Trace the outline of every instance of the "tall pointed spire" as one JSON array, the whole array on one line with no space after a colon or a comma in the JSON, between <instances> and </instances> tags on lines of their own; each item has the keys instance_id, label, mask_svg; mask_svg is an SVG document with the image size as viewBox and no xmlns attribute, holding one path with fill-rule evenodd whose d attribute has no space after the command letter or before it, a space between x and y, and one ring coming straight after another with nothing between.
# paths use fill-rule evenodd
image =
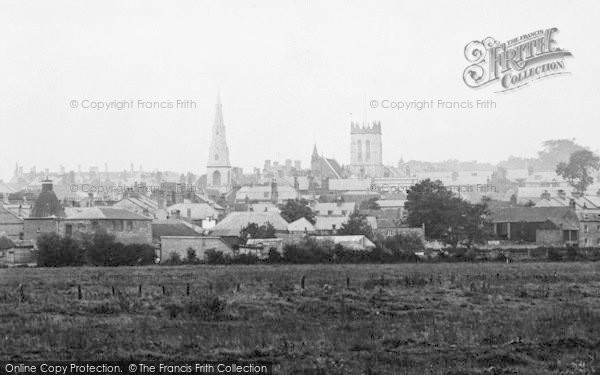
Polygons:
<instances>
[{"instance_id":1,"label":"tall pointed spire","mask_svg":"<svg viewBox=\"0 0 600 375\"><path fill-rule=\"evenodd\" d=\"M211 137L211 143L209 151L209 156L207 166L220 167L230 167L228 148L227 146L226 139L225 127L222 112L222 106L220 98L220 93L218 93L214 120Z\"/></svg>"},{"instance_id":2,"label":"tall pointed spire","mask_svg":"<svg viewBox=\"0 0 600 375\"><path fill-rule=\"evenodd\" d=\"M222 112L222 107L220 93L218 91L214 121L211 134L211 141L208 158L207 167L207 186L212 188L229 189L231 182L231 165L229 159L229 153L226 141L226 135Z\"/></svg>"}]
</instances>

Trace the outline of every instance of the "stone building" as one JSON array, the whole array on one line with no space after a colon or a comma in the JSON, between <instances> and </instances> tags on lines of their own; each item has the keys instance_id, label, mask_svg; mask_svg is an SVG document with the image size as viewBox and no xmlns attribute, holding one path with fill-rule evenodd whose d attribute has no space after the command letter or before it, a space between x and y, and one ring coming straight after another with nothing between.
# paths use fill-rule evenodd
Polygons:
<instances>
[{"instance_id":1,"label":"stone building","mask_svg":"<svg viewBox=\"0 0 600 375\"><path fill-rule=\"evenodd\" d=\"M382 135L380 122L374 122L371 124L361 124L351 122L351 162L348 167L351 173L359 177L384 177L385 172L385 168L382 161Z\"/></svg>"},{"instance_id":2,"label":"stone building","mask_svg":"<svg viewBox=\"0 0 600 375\"><path fill-rule=\"evenodd\" d=\"M30 217L24 219L24 239L34 241L43 233L56 233L60 236L68 237L84 234L92 234L100 229L115 236L116 240L123 243L152 243L152 229L151 225L152 219L123 209L111 207L86 207L82 208L65 208L65 217Z\"/></svg>"},{"instance_id":3,"label":"stone building","mask_svg":"<svg viewBox=\"0 0 600 375\"><path fill-rule=\"evenodd\" d=\"M214 121L213 125L207 165L207 188L217 190L222 193L230 190L232 178L231 173L232 168L229 159L228 147L226 141L226 135L222 112L222 104L218 96Z\"/></svg>"}]
</instances>

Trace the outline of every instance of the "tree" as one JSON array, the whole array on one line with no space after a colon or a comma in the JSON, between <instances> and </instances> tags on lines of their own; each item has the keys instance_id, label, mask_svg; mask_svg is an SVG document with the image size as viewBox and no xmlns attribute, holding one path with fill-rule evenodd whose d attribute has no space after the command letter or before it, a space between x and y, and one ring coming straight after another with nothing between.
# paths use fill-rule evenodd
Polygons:
<instances>
[{"instance_id":1,"label":"tree","mask_svg":"<svg viewBox=\"0 0 600 375\"><path fill-rule=\"evenodd\" d=\"M459 242L471 247L472 243L480 243L491 236L485 221L487 214L487 204L483 202L479 204L472 204L458 197L454 196L452 192L445 188L441 182L427 179L422 181L415 185L408 191L406 207L408 211L408 222L410 226L415 227L425 226L426 237L440 239L455 247Z\"/></svg>"},{"instance_id":2,"label":"tree","mask_svg":"<svg viewBox=\"0 0 600 375\"><path fill-rule=\"evenodd\" d=\"M55 233L43 233L37 240L37 246L39 251L38 256L38 265L41 266L51 267L70 266L78 266L83 264L83 260L82 251L77 241L69 237L60 237Z\"/></svg>"},{"instance_id":3,"label":"tree","mask_svg":"<svg viewBox=\"0 0 600 375\"><path fill-rule=\"evenodd\" d=\"M584 194L588 186L592 184L594 181L590 175L591 169L598 170L600 167L600 158L592 152L588 150L575 151L570 155L568 163L560 162L556 167L556 173L564 178L568 181L570 185L574 187L579 194Z\"/></svg>"},{"instance_id":4,"label":"tree","mask_svg":"<svg viewBox=\"0 0 600 375\"><path fill-rule=\"evenodd\" d=\"M311 224L315 224L314 214L308 204L308 201L304 199L298 199L294 200L289 200L284 204L280 205L281 215L287 222L292 222L297 220L303 217L307 219Z\"/></svg>"},{"instance_id":5,"label":"tree","mask_svg":"<svg viewBox=\"0 0 600 375\"><path fill-rule=\"evenodd\" d=\"M379 210L380 208L379 203L378 205L377 200L380 198L375 197L374 198L370 198L370 199L366 201L362 201L359 208L362 210Z\"/></svg>"},{"instance_id":6,"label":"tree","mask_svg":"<svg viewBox=\"0 0 600 375\"><path fill-rule=\"evenodd\" d=\"M367 219L366 215L361 215L358 211L354 211L350 216L347 222L346 222L340 226L342 227L338 230L338 234L343 235L365 235L368 239L373 239L374 235L372 228Z\"/></svg>"},{"instance_id":7,"label":"tree","mask_svg":"<svg viewBox=\"0 0 600 375\"><path fill-rule=\"evenodd\" d=\"M248 238L259 238L263 239L268 238L275 238L275 229L271 223L267 222L267 223L259 226L257 223L250 223L240 231L240 238L245 244Z\"/></svg>"}]
</instances>

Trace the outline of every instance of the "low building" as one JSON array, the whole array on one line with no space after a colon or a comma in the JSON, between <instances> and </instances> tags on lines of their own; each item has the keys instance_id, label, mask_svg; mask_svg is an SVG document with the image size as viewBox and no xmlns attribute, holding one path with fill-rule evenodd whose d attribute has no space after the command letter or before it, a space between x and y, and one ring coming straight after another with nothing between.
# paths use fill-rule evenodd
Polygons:
<instances>
[{"instance_id":1,"label":"low building","mask_svg":"<svg viewBox=\"0 0 600 375\"><path fill-rule=\"evenodd\" d=\"M377 246L364 235L326 235L324 236L318 236L312 237L318 241L332 241L336 245L340 245L349 250L360 250L358 251L372 250Z\"/></svg>"},{"instance_id":2,"label":"low building","mask_svg":"<svg viewBox=\"0 0 600 375\"><path fill-rule=\"evenodd\" d=\"M578 245L579 241L579 221L575 209L568 207L512 207L496 210L491 213L490 218L493 230L498 239L514 243L525 244L529 243L541 246L567 246Z\"/></svg>"},{"instance_id":3,"label":"low building","mask_svg":"<svg viewBox=\"0 0 600 375\"><path fill-rule=\"evenodd\" d=\"M64 209L64 217L51 216L47 217L32 217L24 219L24 240L35 241L43 233L56 233L61 236L74 236L80 234L92 234L100 229L115 236L116 240L123 243L152 243L152 230L151 223L152 219L120 208L103 207L68 207Z\"/></svg>"},{"instance_id":4,"label":"low building","mask_svg":"<svg viewBox=\"0 0 600 375\"><path fill-rule=\"evenodd\" d=\"M194 236L161 236L160 241L161 245L159 251L159 255L160 263L166 263L172 256L175 253L179 255L180 259L185 259L188 253L188 249L194 249L197 259L202 260L206 260L206 252L210 250L219 251L229 255L233 255L233 251L229 245L220 237Z\"/></svg>"},{"instance_id":5,"label":"low building","mask_svg":"<svg viewBox=\"0 0 600 375\"><path fill-rule=\"evenodd\" d=\"M214 236L229 237L238 237L242 229L251 223L255 223L259 225L263 225L270 223L274 228L276 232L288 233L287 232L288 223L283 219L279 213L275 212L231 212L210 231L210 234Z\"/></svg>"},{"instance_id":6,"label":"low building","mask_svg":"<svg viewBox=\"0 0 600 375\"><path fill-rule=\"evenodd\" d=\"M315 226L311 223L306 219L306 218L302 217L288 224L288 232L291 233L296 233L303 234L305 233L310 234L315 232Z\"/></svg>"}]
</instances>

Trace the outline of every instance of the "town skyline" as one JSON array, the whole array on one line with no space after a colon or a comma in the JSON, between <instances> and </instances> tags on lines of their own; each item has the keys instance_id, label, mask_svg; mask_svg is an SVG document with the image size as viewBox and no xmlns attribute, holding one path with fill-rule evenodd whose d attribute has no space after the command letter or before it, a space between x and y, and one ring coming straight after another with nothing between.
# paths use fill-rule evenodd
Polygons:
<instances>
[{"instance_id":1,"label":"town skyline","mask_svg":"<svg viewBox=\"0 0 600 375\"><path fill-rule=\"evenodd\" d=\"M451 4L427 4L384 1L374 4L332 2L316 5L268 2L260 5L221 3L210 4L185 2L171 9L139 2L113 7L92 3L85 9L75 6L60 10L50 5L26 3L19 7L8 7L0 16L0 31L9 36L0 47L10 59L0 61L5 83L0 89L0 122L13 139L0 150L0 179L10 178L15 163L57 170L62 163L68 170L77 170L77 165L103 167L104 161L115 170L127 169L130 163L160 170L205 173L216 92L220 88L232 165L248 170L261 166L264 160L300 159L307 166L314 143L322 154L349 164L350 121L380 121L383 126L383 163L390 164L403 160L439 161L450 159L496 163L512 155L532 158L546 139L572 139L596 152L600 148L592 125L600 122L600 115L593 107L600 99L596 82L600 81L593 53L586 43L587 30L593 29L599 4L594 2L562 12L551 11L548 2L535 1L522 5L524 10L516 14L504 5L491 3L479 17L473 17L469 6L455 7ZM557 44L574 54L564 62L570 74L542 80L521 89L501 94L487 88L474 90L463 83L462 73L468 64L463 51L468 42L491 36L503 41L546 27L558 27ZM496 101L496 109L398 110L370 106L371 101ZM83 101L196 101L196 108L105 110L85 109L79 105ZM144 8L144 16L129 21L128 14ZM531 22L532 11L545 22ZM424 46L421 40L431 41L432 45Z\"/></svg>"}]
</instances>

